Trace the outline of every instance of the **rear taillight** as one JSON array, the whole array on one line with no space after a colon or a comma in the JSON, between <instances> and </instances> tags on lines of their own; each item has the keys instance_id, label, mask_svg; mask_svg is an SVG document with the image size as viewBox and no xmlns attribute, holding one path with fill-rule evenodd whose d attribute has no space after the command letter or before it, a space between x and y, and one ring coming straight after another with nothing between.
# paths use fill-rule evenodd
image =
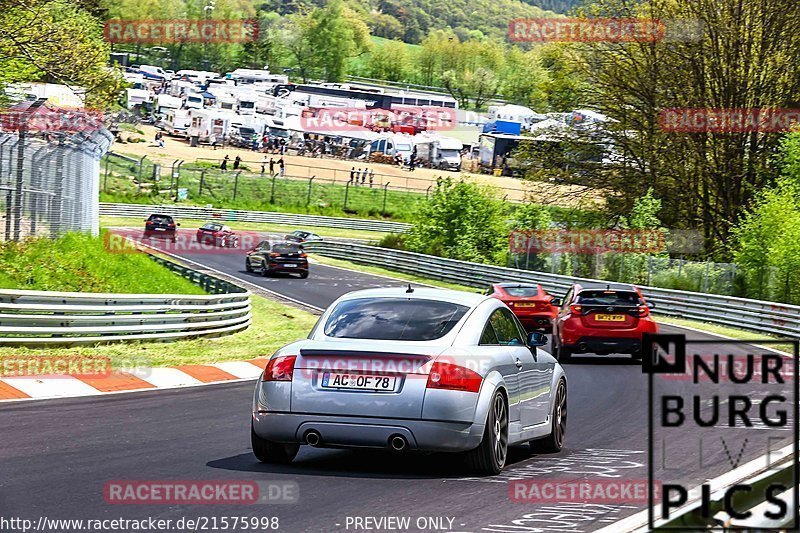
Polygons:
<instances>
[{"instance_id":1,"label":"rear taillight","mask_svg":"<svg viewBox=\"0 0 800 533\"><path fill-rule=\"evenodd\" d=\"M269 257L278 257L281 255L278 253L274 252L270 252L269 255Z\"/></svg>"},{"instance_id":2,"label":"rear taillight","mask_svg":"<svg viewBox=\"0 0 800 533\"><path fill-rule=\"evenodd\" d=\"M640 317L645 317L649 316L649 309L647 305L639 305L637 308L637 316Z\"/></svg>"},{"instance_id":3,"label":"rear taillight","mask_svg":"<svg viewBox=\"0 0 800 533\"><path fill-rule=\"evenodd\" d=\"M304 258L308 257L306 253L301 253L300 252L299 257Z\"/></svg>"},{"instance_id":4,"label":"rear taillight","mask_svg":"<svg viewBox=\"0 0 800 533\"><path fill-rule=\"evenodd\" d=\"M570 305L570 312L573 314L581 314L582 312L582 307L581 305L573 304L574 305Z\"/></svg>"},{"instance_id":5,"label":"rear taillight","mask_svg":"<svg viewBox=\"0 0 800 533\"><path fill-rule=\"evenodd\" d=\"M272 357L267 364L263 376L262 381L291 381L293 377L293 372L296 359L297 356L293 355L283 356Z\"/></svg>"},{"instance_id":6,"label":"rear taillight","mask_svg":"<svg viewBox=\"0 0 800 533\"><path fill-rule=\"evenodd\" d=\"M446 389L473 392L479 392L483 378L477 373L467 368L455 364L439 362L435 362L432 367L428 377L426 388Z\"/></svg>"}]
</instances>

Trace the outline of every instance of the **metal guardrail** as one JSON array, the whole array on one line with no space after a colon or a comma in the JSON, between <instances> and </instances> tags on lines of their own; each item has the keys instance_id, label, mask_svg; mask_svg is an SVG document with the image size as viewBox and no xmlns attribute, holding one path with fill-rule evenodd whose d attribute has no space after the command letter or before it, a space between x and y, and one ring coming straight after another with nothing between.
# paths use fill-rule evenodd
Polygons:
<instances>
[{"instance_id":1,"label":"metal guardrail","mask_svg":"<svg viewBox=\"0 0 800 533\"><path fill-rule=\"evenodd\" d=\"M516 281L540 283L547 291L560 295L565 293L572 284L582 282L607 283L603 281L532 271L521 270L456 260L409 252L363 245L330 242L326 241L305 244L307 251L358 263L384 267L397 271L460 284L473 287L485 287L491 283ZM725 296L644 286L639 286L646 297L656 305L655 313L750 330L756 332L796 338L800 338L800 306Z\"/></svg>"},{"instance_id":2,"label":"metal guardrail","mask_svg":"<svg viewBox=\"0 0 800 533\"><path fill-rule=\"evenodd\" d=\"M120 341L154 340L169 341L201 336L222 336L247 328L251 322L250 292L231 283L188 268L159 257L151 256L154 260L167 267L213 294L193 295L90 293L17 290L0 290L0 346L42 346L92 344Z\"/></svg>"},{"instance_id":3,"label":"metal guardrail","mask_svg":"<svg viewBox=\"0 0 800 533\"><path fill-rule=\"evenodd\" d=\"M146 217L153 213L160 213L179 218L203 220L215 219L229 221L270 223L283 225L327 227L380 232L404 232L411 228L410 224L388 221L286 213L236 210L170 205L100 203L100 216L123 217Z\"/></svg>"}]
</instances>

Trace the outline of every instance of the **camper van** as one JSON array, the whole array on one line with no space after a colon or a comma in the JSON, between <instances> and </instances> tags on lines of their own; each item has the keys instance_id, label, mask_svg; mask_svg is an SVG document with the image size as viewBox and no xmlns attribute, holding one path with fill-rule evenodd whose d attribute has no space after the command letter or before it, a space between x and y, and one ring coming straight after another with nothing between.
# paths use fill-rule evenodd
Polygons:
<instances>
[{"instance_id":1,"label":"camper van","mask_svg":"<svg viewBox=\"0 0 800 533\"><path fill-rule=\"evenodd\" d=\"M164 119L158 123L157 127L162 130L170 136L185 137L187 136L187 132L191 123L190 111L183 109L168 109L165 114Z\"/></svg>"},{"instance_id":2,"label":"camper van","mask_svg":"<svg viewBox=\"0 0 800 533\"><path fill-rule=\"evenodd\" d=\"M188 109L203 109L204 105L204 99L201 93L187 93L185 96L184 107Z\"/></svg>"},{"instance_id":3,"label":"camper van","mask_svg":"<svg viewBox=\"0 0 800 533\"><path fill-rule=\"evenodd\" d=\"M139 71L147 78L152 79L156 79L164 81L169 81L170 77L164 70L163 68L157 66L151 65L139 65Z\"/></svg>"},{"instance_id":4,"label":"camper van","mask_svg":"<svg viewBox=\"0 0 800 533\"><path fill-rule=\"evenodd\" d=\"M164 115L168 110L175 109L181 109L183 102L181 98L176 97L166 94L159 94L155 96L154 103L154 112L158 115Z\"/></svg>"},{"instance_id":5,"label":"camper van","mask_svg":"<svg viewBox=\"0 0 800 533\"><path fill-rule=\"evenodd\" d=\"M370 144L369 154L376 153L382 153L393 157L400 155L404 161L408 161L413 151L413 139L410 135L404 134L388 134L381 136Z\"/></svg>"},{"instance_id":6,"label":"camper van","mask_svg":"<svg viewBox=\"0 0 800 533\"><path fill-rule=\"evenodd\" d=\"M218 73L206 71L188 70L180 70L174 75L178 79L187 79L192 82L204 85L208 79L213 78L219 77Z\"/></svg>"},{"instance_id":7,"label":"camper van","mask_svg":"<svg viewBox=\"0 0 800 533\"><path fill-rule=\"evenodd\" d=\"M463 147L463 143L455 138L426 134L419 134L414 137L414 144L420 164L432 168L454 171L460 171L461 167L461 151Z\"/></svg>"},{"instance_id":8,"label":"camper van","mask_svg":"<svg viewBox=\"0 0 800 533\"><path fill-rule=\"evenodd\" d=\"M284 75L279 75L271 73L267 70L239 68L228 74L229 78L235 81L237 85L246 84L250 84L258 82L264 82L276 84L284 84L288 83L288 76Z\"/></svg>"},{"instance_id":9,"label":"camper van","mask_svg":"<svg viewBox=\"0 0 800 533\"><path fill-rule=\"evenodd\" d=\"M197 137L200 142L208 142L212 134L219 142L228 135L232 117L236 116L216 109L192 109L190 112L191 122L187 132L189 137Z\"/></svg>"},{"instance_id":10,"label":"camper van","mask_svg":"<svg viewBox=\"0 0 800 533\"><path fill-rule=\"evenodd\" d=\"M126 91L126 106L128 110L133 109L138 106L141 106L152 101L152 96L147 90L141 89L128 88Z\"/></svg>"}]
</instances>

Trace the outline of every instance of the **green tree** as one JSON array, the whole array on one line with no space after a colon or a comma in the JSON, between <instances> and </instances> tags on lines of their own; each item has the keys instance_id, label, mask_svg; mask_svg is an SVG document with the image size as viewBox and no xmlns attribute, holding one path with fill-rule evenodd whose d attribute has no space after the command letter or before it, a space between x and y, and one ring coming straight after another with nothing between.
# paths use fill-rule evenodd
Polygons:
<instances>
[{"instance_id":1,"label":"green tree","mask_svg":"<svg viewBox=\"0 0 800 533\"><path fill-rule=\"evenodd\" d=\"M342 0L333 0L324 7L314 10L310 16L310 27L311 31L307 36L310 44L314 51L317 66L322 72L324 79L330 82L342 81L346 76L347 59L367 51L370 47L369 30L363 20L354 12L346 7Z\"/></svg>"},{"instance_id":2,"label":"green tree","mask_svg":"<svg viewBox=\"0 0 800 533\"><path fill-rule=\"evenodd\" d=\"M382 79L393 81L400 81L405 79L409 68L409 60L406 45L399 41L389 41L381 45L373 48L368 64L368 73L371 78Z\"/></svg>"},{"instance_id":3,"label":"green tree","mask_svg":"<svg viewBox=\"0 0 800 533\"><path fill-rule=\"evenodd\" d=\"M490 263L502 260L506 245L507 230L504 220L504 207L491 188L461 181L454 183L449 177L438 183L428 202L421 205L416 214L413 228L408 233L405 241L407 249L418 252L471 261Z\"/></svg>"}]
</instances>

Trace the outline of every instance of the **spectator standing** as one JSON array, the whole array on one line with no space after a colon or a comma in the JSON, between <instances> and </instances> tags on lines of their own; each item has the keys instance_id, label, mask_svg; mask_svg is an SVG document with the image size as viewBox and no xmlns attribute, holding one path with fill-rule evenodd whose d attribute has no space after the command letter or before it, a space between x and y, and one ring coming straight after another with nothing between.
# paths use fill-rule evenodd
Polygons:
<instances>
[{"instance_id":1,"label":"spectator standing","mask_svg":"<svg viewBox=\"0 0 800 533\"><path fill-rule=\"evenodd\" d=\"M227 169L227 165L229 160L229 156L227 155L225 155L220 165L220 169L224 171L228 170Z\"/></svg>"},{"instance_id":2,"label":"spectator standing","mask_svg":"<svg viewBox=\"0 0 800 533\"><path fill-rule=\"evenodd\" d=\"M283 178L285 175L285 170L284 161L282 157L278 160L278 161L280 176Z\"/></svg>"},{"instance_id":3,"label":"spectator standing","mask_svg":"<svg viewBox=\"0 0 800 533\"><path fill-rule=\"evenodd\" d=\"M354 165L351 169L350 173L350 177L349 181L351 184L353 183L356 171Z\"/></svg>"},{"instance_id":4,"label":"spectator standing","mask_svg":"<svg viewBox=\"0 0 800 533\"><path fill-rule=\"evenodd\" d=\"M233 163L233 170L238 170L241 162L242 161L240 156L237 155Z\"/></svg>"},{"instance_id":5,"label":"spectator standing","mask_svg":"<svg viewBox=\"0 0 800 533\"><path fill-rule=\"evenodd\" d=\"M209 141L212 147L212 149L216 150L217 146L217 138L215 134L213 132L209 137Z\"/></svg>"},{"instance_id":6,"label":"spectator standing","mask_svg":"<svg viewBox=\"0 0 800 533\"><path fill-rule=\"evenodd\" d=\"M275 162L273 158L270 157L269 162L269 170L270 176L274 176L275 172L274 171ZM266 155L265 158L266 160Z\"/></svg>"},{"instance_id":7,"label":"spectator standing","mask_svg":"<svg viewBox=\"0 0 800 533\"><path fill-rule=\"evenodd\" d=\"M262 176L266 171L266 167L268 163L268 159L266 155L265 155L262 161L261 166L261 172Z\"/></svg>"},{"instance_id":8,"label":"spectator standing","mask_svg":"<svg viewBox=\"0 0 800 533\"><path fill-rule=\"evenodd\" d=\"M364 185L366 184L366 180L368 171L369 170L365 167L362 172L361 177L361 184Z\"/></svg>"},{"instance_id":9,"label":"spectator standing","mask_svg":"<svg viewBox=\"0 0 800 533\"><path fill-rule=\"evenodd\" d=\"M374 179L374 170L371 169L369 172L369 185L371 189L373 187Z\"/></svg>"}]
</instances>

